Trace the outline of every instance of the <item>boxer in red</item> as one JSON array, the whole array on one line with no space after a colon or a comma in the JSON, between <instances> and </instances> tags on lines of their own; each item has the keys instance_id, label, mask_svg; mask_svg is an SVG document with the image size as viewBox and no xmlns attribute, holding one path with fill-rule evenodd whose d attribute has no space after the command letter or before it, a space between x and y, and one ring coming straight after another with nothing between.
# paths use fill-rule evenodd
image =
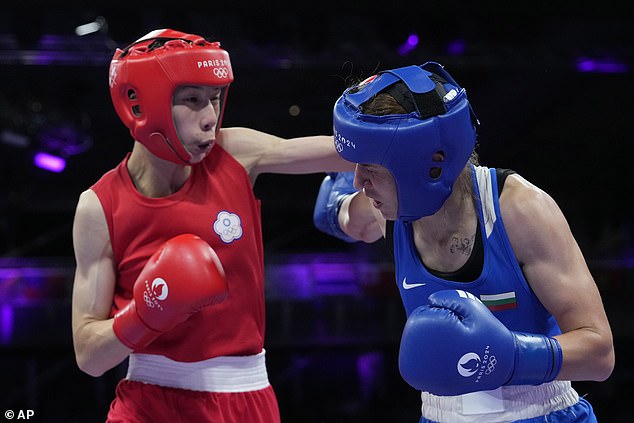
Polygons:
<instances>
[{"instance_id":1,"label":"boxer in red","mask_svg":"<svg viewBox=\"0 0 634 423\"><path fill-rule=\"evenodd\" d=\"M199 36L167 29L153 31L126 48L116 51L110 66L109 85L114 107L134 139L132 151L79 197L74 223L73 234L76 263L72 310L73 338L77 364L85 372L95 377L129 359L127 376L119 384L108 414L108 422L186 422L265 423L280 421L277 399L267 377L264 346L265 318L263 252L259 201L251 190L259 173L306 173L353 170L353 166L339 157L334 148L332 135L285 139L247 128L220 128L229 86L234 77L228 53L216 42L210 42Z\"/></svg>"}]
</instances>

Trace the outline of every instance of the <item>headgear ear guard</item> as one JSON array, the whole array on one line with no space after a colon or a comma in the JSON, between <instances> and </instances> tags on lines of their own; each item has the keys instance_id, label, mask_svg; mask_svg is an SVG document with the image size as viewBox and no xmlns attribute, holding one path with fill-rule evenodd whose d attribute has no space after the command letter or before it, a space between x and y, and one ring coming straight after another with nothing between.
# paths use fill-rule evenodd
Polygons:
<instances>
[{"instance_id":1,"label":"headgear ear guard","mask_svg":"<svg viewBox=\"0 0 634 423\"><path fill-rule=\"evenodd\" d=\"M334 105L334 124L335 148L344 159L357 163L383 165L391 172L395 180L398 198L398 219L410 221L434 214L449 196L455 181L466 164L475 146L477 120L467 99L466 93L438 63L428 62L420 66L411 66L385 71L344 92ZM364 104L382 91L388 91L409 113L379 116L362 113Z\"/></svg>"},{"instance_id":2,"label":"headgear ear guard","mask_svg":"<svg viewBox=\"0 0 634 423\"><path fill-rule=\"evenodd\" d=\"M128 127L133 138L139 141L154 154L162 159L181 164L190 162L191 156L179 140L172 117L172 99L175 89L182 85L201 85L222 87L220 107L216 131L220 128L225 106L228 87L233 80L233 74L228 53L220 47L220 43L207 41L202 37L169 29L161 29L149 33L123 50L117 49L110 64L109 79L110 92L115 109L124 124Z\"/></svg>"}]
</instances>

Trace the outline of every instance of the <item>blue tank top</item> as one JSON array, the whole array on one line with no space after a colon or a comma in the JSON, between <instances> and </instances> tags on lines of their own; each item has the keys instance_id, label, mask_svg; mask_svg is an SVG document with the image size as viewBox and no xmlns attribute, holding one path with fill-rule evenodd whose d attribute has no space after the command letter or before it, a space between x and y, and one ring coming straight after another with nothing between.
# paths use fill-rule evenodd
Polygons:
<instances>
[{"instance_id":1,"label":"blue tank top","mask_svg":"<svg viewBox=\"0 0 634 423\"><path fill-rule=\"evenodd\" d=\"M554 336L562 333L554 317L545 309L531 289L514 254L503 223L500 209L496 173L496 169L480 166L472 167L474 191L482 240L483 262L481 273L473 281L457 282L441 278L428 271L421 261L414 243L412 225L399 220L395 221L393 234L396 281L407 316L417 307L427 303L428 296L435 291L447 289L460 289L471 293L479 298L509 330Z\"/></svg>"}]
</instances>

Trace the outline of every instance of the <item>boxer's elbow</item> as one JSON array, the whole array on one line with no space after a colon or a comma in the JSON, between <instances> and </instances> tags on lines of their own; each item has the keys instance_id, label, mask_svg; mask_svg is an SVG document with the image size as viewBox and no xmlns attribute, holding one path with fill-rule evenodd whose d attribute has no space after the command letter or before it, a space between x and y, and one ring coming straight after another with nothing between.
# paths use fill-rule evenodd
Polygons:
<instances>
[{"instance_id":1,"label":"boxer's elbow","mask_svg":"<svg viewBox=\"0 0 634 423\"><path fill-rule=\"evenodd\" d=\"M358 233L358 239L366 243L371 243L375 242L380 239L383 235L381 229L375 221L371 226L366 226L363 230Z\"/></svg>"},{"instance_id":2,"label":"boxer's elbow","mask_svg":"<svg viewBox=\"0 0 634 423\"><path fill-rule=\"evenodd\" d=\"M588 367L592 370L588 379L594 381L600 382L604 381L610 377L615 367L615 355L613 339L610 331L593 330L595 331L589 331L590 335L585 338L585 342L586 347L591 353L591 360L583 360L587 363L593 363Z\"/></svg>"},{"instance_id":3,"label":"boxer's elbow","mask_svg":"<svg viewBox=\"0 0 634 423\"><path fill-rule=\"evenodd\" d=\"M355 239L367 243L373 243L383 237L383 231L377 220L373 218L359 219L355 219L351 218L340 221L341 223L342 229L346 234Z\"/></svg>"},{"instance_id":4,"label":"boxer's elbow","mask_svg":"<svg viewBox=\"0 0 634 423\"><path fill-rule=\"evenodd\" d=\"M601 350L600 354L597 354L597 359L595 362L595 375L594 380L600 382L607 380L611 375L614 369L615 365L615 352L612 343L606 344Z\"/></svg>"},{"instance_id":5,"label":"boxer's elbow","mask_svg":"<svg viewBox=\"0 0 634 423\"><path fill-rule=\"evenodd\" d=\"M84 354L76 352L75 357L78 368L83 372L93 377L99 377L103 375L108 369L96 362L96 360L91 359L88 354Z\"/></svg>"},{"instance_id":6,"label":"boxer's elbow","mask_svg":"<svg viewBox=\"0 0 634 423\"><path fill-rule=\"evenodd\" d=\"M610 377L615 367L615 353L614 346L611 334L593 330L577 331L585 336L573 343L566 344L566 334L556 337L562 341L562 346L568 346L563 351L564 361L560 372L557 378L561 380L602 382Z\"/></svg>"}]
</instances>

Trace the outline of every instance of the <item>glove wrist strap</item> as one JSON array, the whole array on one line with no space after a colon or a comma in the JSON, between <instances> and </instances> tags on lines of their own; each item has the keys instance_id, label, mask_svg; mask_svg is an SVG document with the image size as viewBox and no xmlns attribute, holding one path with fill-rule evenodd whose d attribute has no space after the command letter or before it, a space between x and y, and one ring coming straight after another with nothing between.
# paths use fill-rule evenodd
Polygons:
<instances>
[{"instance_id":1,"label":"glove wrist strap","mask_svg":"<svg viewBox=\"0 0 634 423\"><path fill-rule=\"evenodd\" d=\"M131 303L115 315L113 325L113 330L117 338L127 347L135 351L137 351L145 347L162 333L149 328L140 318L136 310L135 303Z\"/></svg>"},{"instance_id":2,"label":"glove wrist strap","mask_svg":"<svg viewBox=\"0 0 634 423\"><path fill-rule=\"evenodd\" d=\"M563 356L560 344L556 339L542 335L538 335L519 332L514 332L513 335L516 347L515 360L515 364L512 376L506 385L537 385L554 380L559 373L561 368Z\"/></svg>"}]
</instances>

